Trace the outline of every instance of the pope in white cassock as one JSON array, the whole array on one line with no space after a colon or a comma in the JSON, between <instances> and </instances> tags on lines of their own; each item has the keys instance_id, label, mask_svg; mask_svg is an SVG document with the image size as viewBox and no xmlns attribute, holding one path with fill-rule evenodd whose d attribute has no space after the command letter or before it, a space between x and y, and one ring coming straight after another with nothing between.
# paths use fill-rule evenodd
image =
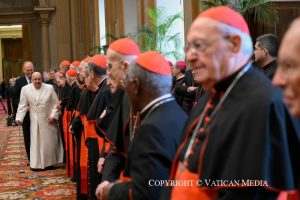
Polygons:
<instances>
[{"instance_id":1,"label":"pope in white cassock","mask_svg":"<svg viewBox=\"0 0 300 200\"><path fill-rule=\"evenodd\" d=\"M58 98L56 94L52 85L48 84L42 83L42 75L38 72L34 72L32 75L32 83L27 85L22 88L20 96L20 103L19 103L16 117L16 121L18 124L22 124L25 114L29 106L30 112L30 129L31 133L30 154L30 167L33 169L44 169L57 163L63 163L63 149L62 140L60 135L58 129L56 121L58 117L58 110L55 105L58 101Z\"/></svg>"}]
</instances>

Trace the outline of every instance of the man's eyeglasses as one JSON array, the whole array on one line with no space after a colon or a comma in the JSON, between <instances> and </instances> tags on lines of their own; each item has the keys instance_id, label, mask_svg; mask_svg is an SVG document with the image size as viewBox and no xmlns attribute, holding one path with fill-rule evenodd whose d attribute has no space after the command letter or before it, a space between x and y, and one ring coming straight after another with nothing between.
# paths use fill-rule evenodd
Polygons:
<instances>
[{"instance_id":1,"label":"man's eyeglasses","mask_svg":"<svg viewBox=\"0 0 300 200\"><path fill-rule=\"evenodd\" d=\"M216 41L220 39L228 39L231 37L229 36L224 36L220 37L217 37L213 39L209 40L204 40L200 39L193 42L192 43L188 43L184 48L185 53L189 53L187 52L192 51L194 53L204 52L204 51Z\"/></svg>"}]
</instances>

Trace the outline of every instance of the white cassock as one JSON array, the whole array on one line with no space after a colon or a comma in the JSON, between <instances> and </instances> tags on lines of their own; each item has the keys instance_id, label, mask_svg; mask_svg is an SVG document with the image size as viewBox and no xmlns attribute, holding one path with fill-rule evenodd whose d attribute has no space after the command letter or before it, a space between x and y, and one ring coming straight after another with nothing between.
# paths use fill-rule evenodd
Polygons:
<instances>
[{"instance_id":1,"label":"white cassock","mask_svg":"<svg viewBox=\"0 0 300 200\"><path fill-rule=\"evenodd\" d=\"M56 94L52 85L43 83L40 89L36 89L32 83L25 86L21 89L20 100L17 111L16 120L23 122L24 117L29 105L30 111L30 138L31 136L30 145L30 167L36 169L43 169L48 166L63 162L63 149L62 140L60 135L58 131L57 123L51 124L48 123L48 118L52 117L56 119L58 118L58 109L55 108L55 104L58 102L58 98Z\"/></svg>"}]
</instances>

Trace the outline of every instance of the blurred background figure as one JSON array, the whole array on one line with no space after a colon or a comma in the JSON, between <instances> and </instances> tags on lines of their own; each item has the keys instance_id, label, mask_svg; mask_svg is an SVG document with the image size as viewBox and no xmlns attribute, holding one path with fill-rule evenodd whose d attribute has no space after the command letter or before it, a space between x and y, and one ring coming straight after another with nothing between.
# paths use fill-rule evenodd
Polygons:
<instances>
[{"instance_id":1,"label":"blurred background figure","mask_svg":"<svg viewBox=\"0 0 300 200\"><path fill-rule=\"evenodd\" d=\"M276 59L278 54L279 42L276 36L272 34L266 34L259 36L256 40L254 53L254 57L255 63L263 72L268 78L272 80L273 77L277 67L277 63Z\"/></svg>"},{"instance_id":2,"label":"blurred background figure","mask_svg":"<svg viewBox=\"0 0 300 200\"><path fill-rule=\"evenodd\" d=\"M6 94L7 100L8 114L9 116L13 114L15 114L16 111L13 110L12 100L13 96L13 88L15 83L15 79L14 78L10 78L9 80L9 84L6 85Z\"/></svg>"},{"instance_id":3,"label":"blurred background figure","mask_svg":"<svg viewBox=\"0 0 300 200\"><path fill-rule=\"evenodd\" d=\"M183 85L181 86L185 86L186 85L184 81L185 80L184 77L185 77L186 65L184 61L178 61L171 67L172 71L173 79L172 94L174 97L179 106L183 108L183 106L184 94L180 93L179 91L179 94L176 90L177 87Z\"/></svg>"}]
</instances>

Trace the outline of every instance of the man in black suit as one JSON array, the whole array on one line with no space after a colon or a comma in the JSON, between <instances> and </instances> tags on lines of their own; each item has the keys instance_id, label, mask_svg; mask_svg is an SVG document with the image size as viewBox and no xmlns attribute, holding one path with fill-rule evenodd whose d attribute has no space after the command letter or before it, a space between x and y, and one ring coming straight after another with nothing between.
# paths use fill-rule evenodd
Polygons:
<instances>
[{"instance_id":1,"label":"man in black suit","mask_svg":"<svg viewBox=\"0 0 300 200\"><path fill-rule=\"evenodd\" d=\"M157 52L152 51L144 53L137 57L134 64L130 66L125 81L125 88L127 92L134 112L139 112L140 118L136 116L136 120L130 134L131 144L130 144L124 170L119 180L108 184L102 190L99 187L96 192L98 198L103 200L110 199L114 200L119 199L160 199L161 190L163 185L157 186L153 186L154 180L165 180L168 178L173 159L181 138L183 127L186 120L186 115L176 102L170 93L172 85L172 76L170 67L166 59Z\"/></svg>"},{"instance_id":2,"label":"man in black suit","mask_svg":"<svg viewBox=\"0 0 300 200\"><path fill-rule=\"evenodd\" d=\"M265 34L260 36L256 39L254 55L255 61L254 65L255 63L271 81L275 73L277 66L277 57L279 46L279 42L276 36L272 34Z\"/></svg>"},{"instance_id":3,"label":"man in black suit","mask_svg":"<svg viewBox=\"0 0 300 200\"><path fill-rule=\"evenodd\" d=\"M30 61L25 61L23 64L23 71L24 75L18 78L15 83L13 93L13 104L14 110L17 110L20 99L20 95L22 87L26 85L31 83L31 77L34 70L34 67L32 62ZM30 159L30 124L29 109L28 107L28 111L26 114L23 122L22 125L24 140L26 152L29 161Z\"/></svg>"}]
</instances>

